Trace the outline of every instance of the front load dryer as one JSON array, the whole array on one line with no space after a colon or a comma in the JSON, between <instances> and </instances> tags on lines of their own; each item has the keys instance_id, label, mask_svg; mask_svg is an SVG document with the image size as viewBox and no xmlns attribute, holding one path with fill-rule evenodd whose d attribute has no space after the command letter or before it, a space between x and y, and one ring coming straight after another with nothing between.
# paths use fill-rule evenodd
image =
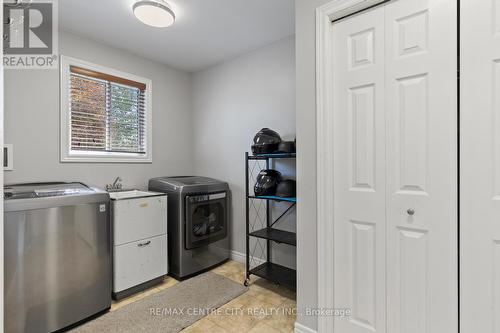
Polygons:
<instances>
[{"instance_id":1,"label":"front load dryer","mask_svg":"<svg viewBox=\"0 0 500 333\"><path fill-rule=\"evenodd\" d=\"M163 177L151 179L149 183L149 191L168 193L168 252L170 265L169 274L179 279L183 279L207 270L229 259L229 235L230 215L229 209L230 203L230 191L227 183L210 178L193 176L182 176L180 177Z\"/></svg>"}]
</instances>

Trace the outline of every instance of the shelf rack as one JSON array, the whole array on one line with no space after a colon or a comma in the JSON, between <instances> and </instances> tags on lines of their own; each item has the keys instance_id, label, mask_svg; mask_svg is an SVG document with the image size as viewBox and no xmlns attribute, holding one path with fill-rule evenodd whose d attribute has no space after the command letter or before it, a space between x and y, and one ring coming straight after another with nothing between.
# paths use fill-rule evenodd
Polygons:
<instances>
[{"instance_id":1,"label":"shelf rack","mask_svg":"<svg viewBox=\"0 0 500 333\"><path fill-rule=\"evenodd\" d=\"M255 275L294 290L296 289L296 271L294 270L272 262L271 253L271 243L273 242L296 247L296 233L282 230L274 228L274 225L290 212L296 206L297 198L286 198L274 196L260 196L250 195L250 178L253 172L258 172L261 170L250 169L249 165L249 161L262 161L268 170L271 166L271 160L276 159L292 159L296 158L296 154L274 154L252 155L245 153L246 199L246 277L244 283L245 287L249 285L251 275ZM254 254L250 252L250 238L266 241L266 260L255 267L250 268L250 261ZM252 201L261 201L265 202L265 224L260 229L252 230L255 226L250 226L250 207L252 204L258 216L260 210L256 208ZM287 209L278 217L273 222L270 202L279 202L288 204Z\"/></svg>"}]
</instances>

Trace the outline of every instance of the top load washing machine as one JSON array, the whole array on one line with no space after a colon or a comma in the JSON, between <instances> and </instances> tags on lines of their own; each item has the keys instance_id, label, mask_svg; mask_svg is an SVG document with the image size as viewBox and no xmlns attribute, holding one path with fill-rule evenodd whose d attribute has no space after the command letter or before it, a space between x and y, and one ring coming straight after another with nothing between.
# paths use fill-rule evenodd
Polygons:
<instances>
[{"instance_id":1,"label":"top load washing machine","mask_svg":"<svg viewBox=\"0 0 500 333\"><path fill-rule=\"evenodd\" d=\"M229 206L230 202L230 194L228 184L211 178L191 176L184 176L180 177L163 177L151 179L149 183L149 190L159 192L167 193L169 198L168 205L168 251L170 267L169 274L179 279L183 279L206 270L225 261L229 258L229 247L228 230L230 222Z\"/></svg>"},{"instance_id":2,"label":"top load washing machine","mask_svg":"<svg viewBox=\"0 0 500 333\"><path fill-rule=\"evenodd\" d=\"M57 331L108 309L111 305L111 284L112 279L110 223L109 214L109 194L103 191L80 183L68 183L58 182L10 185L4 187L4 281L5 294L4 299L4 331L11 333L43 333Z\"/></svg>"}]
</instances>

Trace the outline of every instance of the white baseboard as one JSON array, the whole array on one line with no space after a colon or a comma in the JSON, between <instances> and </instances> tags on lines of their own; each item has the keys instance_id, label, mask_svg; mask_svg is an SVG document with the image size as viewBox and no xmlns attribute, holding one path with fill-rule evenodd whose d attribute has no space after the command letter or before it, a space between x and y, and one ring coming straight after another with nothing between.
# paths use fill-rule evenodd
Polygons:
<instances>
[{"instance_id":1,"label":"white baseboard","mask_svg":"<svg viewBox=\"0 0 500 333\"><path fill-rule=\"evenodd\" d=\"M232 250L230 250L230 259L241 263L246 263L246 255L243 253ZM265 260L260 258L254 257L252 261L253 262L257 263L257 266L266 262Z\"/></svg>"},{"instance_id":2,"label":"white baseboard","mask_svg":"<svg viewBox=\"0 0 500 333\"><path fill-rule=\"evenodd\" d=\"M295 322L295 333L316 333L318 332L305 326L297 322Z\"/></svg>"},{"instance_id":3,"label":"white baseboard","mask_svg":"<svg viewBox=\"0 0 500 333\"><path fill-rule=\"evenodd\" d=\"M233 251L235 250L230 250L229 256L230 254L230 259L235 261L237 262L244 263L246 262L246 258L245 254L239 252Z\"/></svg>"}]
</instances>

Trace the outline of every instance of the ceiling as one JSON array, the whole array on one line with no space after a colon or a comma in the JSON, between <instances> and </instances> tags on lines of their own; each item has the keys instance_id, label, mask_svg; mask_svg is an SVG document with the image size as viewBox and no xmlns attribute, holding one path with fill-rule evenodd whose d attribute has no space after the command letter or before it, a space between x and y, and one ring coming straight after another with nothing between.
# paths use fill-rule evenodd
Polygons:
<instances>
[{"instance_id":1,"label":"ceiling","mask_svg":"<svg viewBox=\"0 0 500 333\"><path fill-rule=\"evenodd\" d=\"M200 70L277 41L294 33L294 0L168 0L176 15L176 24L167 28L156 28L147 26L135 18L131 9L136 0L64 0L59 2L60 28L107 44L174 67L192 72Z\"/></svg>"}]
</instances>

